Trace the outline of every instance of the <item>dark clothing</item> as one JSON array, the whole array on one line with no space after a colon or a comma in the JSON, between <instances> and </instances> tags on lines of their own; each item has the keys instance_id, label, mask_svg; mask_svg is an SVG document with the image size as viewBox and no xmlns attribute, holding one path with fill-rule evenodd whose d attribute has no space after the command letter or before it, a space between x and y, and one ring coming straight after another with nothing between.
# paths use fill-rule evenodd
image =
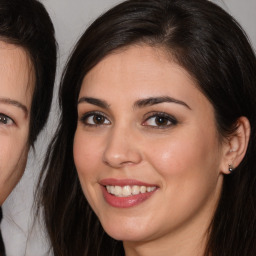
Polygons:
<instances>
[{"instance_id":1,"label":"dark clothing","mask_svg":"<svg viewBox=\"0 0 256 256\"><path fill-rule=\"evenodd\" d=\"M0 232L0 256L5 256L5 250L3 241L1 233L1 229ZM2 210L0 206L0 223L2 219Z\"/></svg>"}]
</instances>

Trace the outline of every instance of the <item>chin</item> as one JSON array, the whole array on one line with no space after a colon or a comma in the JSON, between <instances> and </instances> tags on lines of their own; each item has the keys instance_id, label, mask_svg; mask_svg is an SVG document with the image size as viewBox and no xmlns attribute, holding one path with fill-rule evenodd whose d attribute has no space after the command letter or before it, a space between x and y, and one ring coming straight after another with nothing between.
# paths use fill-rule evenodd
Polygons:
<instances>
[{"instance_id":1,"label":"chin","mask_svg":"<svg viewBox=\"0 0 256 256\"><path fill-rule=\"evenodd\" d=\"M146 231L145 228L141 228L141 230L139 230L132 228L126 228L124 225L121 229L119 228L114 228L114 230L112 226L112 228L105 227L103 226L104 229L107 234L111 237L116 240L121 241L137 242L149 240L146 238L149 237L147 233L146 235ZM122 225L117 225L117 227L120 227Z\"/></svg>"}]
</instances>

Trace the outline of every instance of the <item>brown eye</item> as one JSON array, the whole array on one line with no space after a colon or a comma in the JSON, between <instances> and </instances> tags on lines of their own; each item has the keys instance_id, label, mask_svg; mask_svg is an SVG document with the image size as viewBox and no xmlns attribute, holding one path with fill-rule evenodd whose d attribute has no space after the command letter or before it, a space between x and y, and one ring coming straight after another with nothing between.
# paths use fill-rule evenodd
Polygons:
<instances>
[{"instance_id":1,"label":"brown eye","mask_svg":"<svg viewBox=\"0 0 256 256\"><path fill-rule=\"evenodd\" d=\"M86 115L82 117L81 120L85 125L91 126L108 125L110 124L110 122L104 115L99 113L100 114L96 113L87 113L89 114L84 114Z\"/></svg>"},{"instance_id":2,"label":"brown eye","mask_svg":"<svg viewBox=\"0 0 256 256\"><path fill-rule=\"evenodd\" d=\"M167 118L159 116L157 117L155 117L155 124L158 126L165 126L169 124L170 124L170 122Z\"/></svg>"},{"instance_id":3,"label":"brown eye","mask_svg":"<svg viewBox=\"0 0 256 256\"><path fill-rule=\"evenodd\" d=\"M147 119L143 124L143 126L150 126L154 128L167 128L169 127L177 124L177 120L173 117L165 113L157 113L147 118Z\"/></svg>"},{"instance_id":4,"label":"brown eye","mask_svg":"<svg viewBox=\"0 0 256 256\"><path fill-rule=\"evenodd\" d=\"M106 118L103 116L99 115L95 115L94 114L93 119L94 124L95 124L99 125L104 124Z\"/></svg>"}]
</instances>

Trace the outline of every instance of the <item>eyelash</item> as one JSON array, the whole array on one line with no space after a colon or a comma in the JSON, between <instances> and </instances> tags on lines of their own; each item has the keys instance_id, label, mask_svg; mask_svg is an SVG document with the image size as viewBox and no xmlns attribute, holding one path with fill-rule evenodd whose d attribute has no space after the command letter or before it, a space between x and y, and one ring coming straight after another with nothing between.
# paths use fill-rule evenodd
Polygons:
<instances>
[{"instance_id":1,"label":"eyelash","mask_svg":"<svg viewBox=\"0 0 256 256\"><path fill-rule=\"evenodd\" d=\"M103 125L108 125L112 123L107 119L107 117L101 112L91 112L84 114L80 119L80 120L84 125L89 126L95 127ZM95 124L88 123L88 119L91 117L97 117L97 116L101 118L104 118L104 122L106 120L108 120L109 123L107 124L99 124L93 123Z\"/></svg>"},{"instance_id":2,"label":"eyelash","mask_svg":"<svg viewBox=\"0 0 256 256\"><path fill-rule=\"evenodd\" d=\"M143 121L142 125L145 126L156 129L163 129L168 128L171 126L177 125L178 122L177 119L170 115L166 113L162 112L154 112L149 116L148 116L144 122ZM106 116L106 115L101 112L91 112L84 114L80 119L80 120L83 124L87 126L96 127L104 125L110 125L111 123ZM159 125L147 125L146 122L153 118L160 118L165 122L167 122L167 124ZM91 120L95 123L91 123L88 122L89 118L95 118L97 117L102 118L102 123L98 124L94 122L96 121L95 120ZM108 121L107 122L107 123L104 122Z\"/></svg>"},{"instance_id":3,"label":"eyelash","mask_svg":"<svg viewBox=\"0 0 256 256\"><path fill-rule=\"evenodd\" d=\"M177 125L178 122L177 119L170 115L166 113L162 112L153 112L155 113L150 113L152 114L148 117L146 119L143 123L142 125L146 126L150 126L151 128L158 129L162 129L169 128L171 126ZM164 120L162 121L167 121L167 124L161 125L146 125L145 123L151 119L153 118L160 118Z\"/></svg>"},{"instance_id":4,"label":"eyelash","mask_svg":"<svg viewBox=\"0 0 256 256\"><path fill-rule=\"evenodd\" d=\"M6 115L2 113L0 113L0 125L4 125L8 126L13 124L15 123L13 119Z\"/></svg>"}]
</instances>

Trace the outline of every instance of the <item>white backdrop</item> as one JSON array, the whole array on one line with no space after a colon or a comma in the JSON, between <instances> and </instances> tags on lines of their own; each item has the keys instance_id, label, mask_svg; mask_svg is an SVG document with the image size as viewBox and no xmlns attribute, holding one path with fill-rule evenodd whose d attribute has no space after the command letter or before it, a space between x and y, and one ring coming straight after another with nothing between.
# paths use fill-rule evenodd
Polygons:
<instances>
[{"instance_id":1,"label":"white backdrop","mask_svg":"<svg viewBox=\"0 0 256 256\"><path fill-rule=\"evenodd\" d=\"M49 255L47 252L48 245L43 235L43 229L40 225L31 232L29 227L33 218L31 207L33 200L33 194L35 181L37 177L49 139L52 135L56 125L56 117L58 116L56 96L55 98L49 121L45 130L40 136L36 144L36 153L30 152L30 155L27 168L21 181L3 205L4 217L1 227L6 246L7 256L38 256ZM58 84L61 71L72 48L79 36L92 21L104 11L122 0L41 0L49 12L55 27L57 40L59 44L59 51L58 72L56 82ZM256 0L247 0L243 1L239 0L215 0L219 4L232 14L242 25L248 34L255 49L256 49Z\"/></svg>"}]
</instances>

